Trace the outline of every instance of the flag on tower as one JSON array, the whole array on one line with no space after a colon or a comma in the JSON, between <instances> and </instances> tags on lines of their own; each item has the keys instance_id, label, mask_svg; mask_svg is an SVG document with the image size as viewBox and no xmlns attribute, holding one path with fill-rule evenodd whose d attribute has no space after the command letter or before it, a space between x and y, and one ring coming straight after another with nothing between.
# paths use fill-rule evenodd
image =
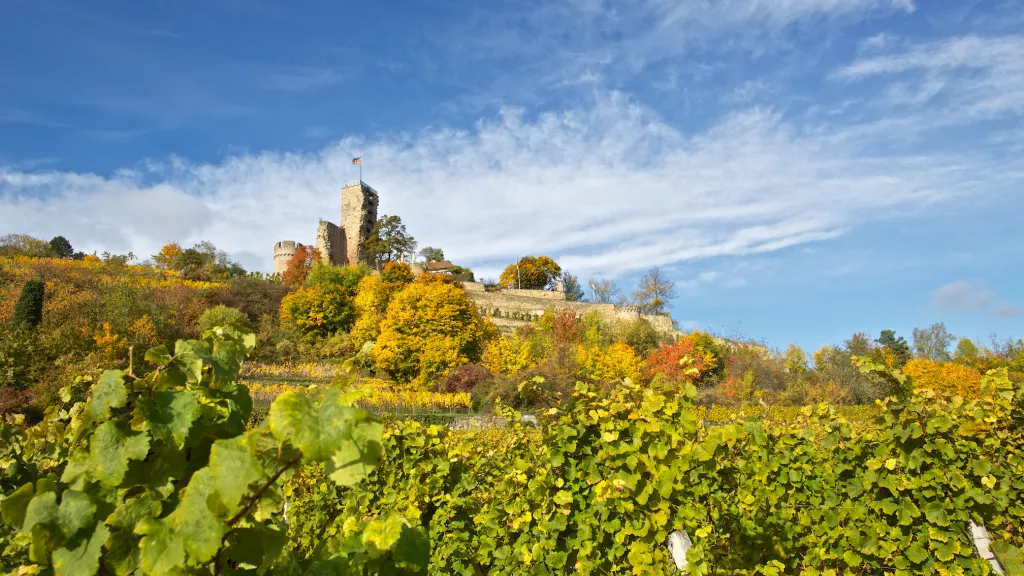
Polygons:
<instances>
[{"instance_id":1,"label":"flag on tower","mask_svg":"<svg viewBox=\"0 0 1024 576\"><path fill-rule=\"evenodd\" d=\"M361 155L360 157L352 158L352 164L355 165L361 165L362 161Z\"/></svg>"}]
</instances>

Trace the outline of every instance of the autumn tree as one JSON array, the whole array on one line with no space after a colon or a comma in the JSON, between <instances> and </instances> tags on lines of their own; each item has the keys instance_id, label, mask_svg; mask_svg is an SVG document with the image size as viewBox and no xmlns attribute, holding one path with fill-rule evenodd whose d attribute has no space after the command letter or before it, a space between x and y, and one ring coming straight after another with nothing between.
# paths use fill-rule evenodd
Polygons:
<instances>
[{"instance_id":1,"label":"autumn tree","mask_svg":"<svg viewBox=\"0 0 1024 576\"><path fill-rule=\"evenodd\" d=\"M282 300L280 310L280 319L283 324L296 328L305 336L315 339L326 338L340 331L346 331L352 326L354 315L351 293L342 286L335 284L322 284L314 286L301 287L288 295Z\"/></svg>"},{"instance_id":2,"label":"autumn tree","mask_svg":"<svg viewBox=\"0 0 1024 576\"><path fill-rule=\"evenodd\" d=\"M516 263L508 265L500 275L499 284L504 287L541 290L553 288L555 282L563 272L560 267L552 258L545 256L535 257L530 255L522 258Z\"/></svg>"},{"instance_id":3,"label":"autumn tree","mask_svg":"<svg viewBox=\"0 0 1024 576\"><path fill-rule=\"evenodd\" d=\"M180 245L176 242L169 242L162 247L158 254L153 255L152 258L156 265L165 268L172 268L177 258L181 255L183 251Z\"/></svg>"},{"instance_id":4,"label":"autumn tree","mask_svg":"<svg viewBox=\"0 0 1024 576\"><path fill-rule=\"evenodd\" d=\"M959 340L953 356L953 360L958 363L969 366L975 365L981 355L981 351L977 345L968 338L964 337Z\"/></svg>"},{"instance_id":5,"label":"autumn tree","mask_svg":"<svg viewBox=\"0 0 1024 576\"><path fill-rule=\"evenodd\" d=\"M321 257L319 252L315 247L309 246L301 246L297 248L286 269L282 275L282 281L287 285L291 287L296 287L302 285L314 264L320 261Z\"/></svg>"},{"instance_id":6,"label":"autumn tree","mask_svg":"<svg viewBox=\"0 0 1024 576\"><path fill-rule=\"evenodd\" d=\"M618 303L622 296L622 290L613 280L607 279L590 279L589 284L591 292L591 301L595 303Z\"/></svg>"},{"instance_id":7,"label":"autumn tree","mask_svg":"<svg viewBox=\"0 0 1024 576\"><path fill-rule=\"evenodd\" d=\"M422 259L427 262L437 262L444 261L445 257L442 249L431 247L424 247L419 254Z\"/></svg>"},{"instance_id":8,"label":"autumn tree","mask_svg":"<svg viewBox=\"0 0 1024 576\"><path fill-rule=\"evenodd\" d=\"M63 259L72 259L75 253L71 244L64 236L58 235L51 239L49 243L52 252L55 257Z\"/></svg>"},{"instance_id":9,"label":"autumn tree","mask_svg":"<svg viewBox=\"0 0 1024 576\"><path fill-rule=\"evenodd\" d=\"M43 240L24 234L8 234L0 237L0 257L24 256L33 257L49 257L53 255L52 249L49 243Z\"/></svg>"},{"instance_id":10,"label":"autumn tree","mask_svg":"<svg viewBox=\"0 0 1024 576\"><path fill-rule=\"evenodd\" d=\"M675 283L667 278L659 267L653 267L640 280L638 288L633 293L633 302L644 314L663 314L666 307L676 296Z\"/></svg>"},{"instance_id":11,"label":"autumn tree","mask_svg":"<svg viewBox=\"0 0 1024 576\"><path fill-rule=\"evenodd\" d=\"M393 262L386 265L383 271L378 275L369 275L361 279L356 288L353 304L356 311L356 319L351 332L352 341L358 345L366 342L376 340L380 329L380 324L386 313L388 306L396 293L412 282L414 277L410 267L406 264Z\"/></svg>"},{"instance_id":12,"label":"autumn tree","mask_svg":"<svg viewBox=\"0 0 1024 576\"><path fill-rule=\"evenodd\" d=\"M424 386L457 366L480 360L483 341L483 328L475 306L464 291L458 285L433 275L423 275L395 295L380 326L380 334L372 351L376 366L400 382L414 382Z\"/></svg>"},{"instance_id":13,"label":"autumn tree","mask_svg":"<svg viewBox=\"0 0 1024 576\"><path fill-rule=\"evenodd\" d=\"M366 245L369 259L375 269L380 270L389 262L401 261L404 255L413 253L416 241L407 231L399 216L395 215L382 215L375 224Z\"/></svg>"}]
</instances>

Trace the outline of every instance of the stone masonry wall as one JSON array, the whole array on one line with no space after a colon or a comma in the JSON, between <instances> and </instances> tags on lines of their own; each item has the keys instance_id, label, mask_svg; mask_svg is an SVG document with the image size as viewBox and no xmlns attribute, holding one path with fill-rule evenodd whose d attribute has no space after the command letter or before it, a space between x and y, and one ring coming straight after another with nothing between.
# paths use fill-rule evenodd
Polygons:
<instances>
[{"instance_id":1,"label":"stone masonry wall","mask_svg":"<svg viewBox=\"0 0 1024 576\"><path fill-rule=\"evenodd\" d=\"M378 195L376 191L364 183L358 182L347 184L342 191L341 227L344 231L346 250L346 263L353 264L367 263L369 259L366 245L377 219Z\"/></svg>"},{"instance_id":2,"label":"stone masonry wall","mask_svg":"<svg viewBox=\"0 0 1024 576\"><path fill-rule=\"evenodd\" d=\"M675 333L670 316L642 315L637 307L619 307L613 304L605 304L570 301L564 300L564 292L561 299L538 297L531 293L540 291L514 290L484 291L482 286L471 286L479 283L463 283L468 295L476 304L482 315L490 314L498 327L504 331L511 331L517 326L526 324L537 319L547 310L557 311L564 309L571 309L582 315L596 310L606 322L629 321L640 319L648 321L659 332L669 334Z\"/></svg>"},{"instance_id":3,"label":"stone masonry wall","mask_svg":"<svg viewBox=\"0 0 1024 576\"><path fill-rule=\"evenodd\" d=\"M321 257L321 261L327 264L339 266L347 264L347 252L345 248L346 242L343 229L333 223L327 221L321 220L318 227L316 237L316 247Z\"/></svg>"},{"instance_id":4,"label":"stone masonry wall","mask_svg":"<svg viewBox=\"0 0 1024 576\"><path fill-rule=\"evenodd\" d=\"M282 274L286 271L289 264L296 251L302 244L294 241L287 240L277 242L274 247L274 274Z\"/></svg>"}]
</instances>

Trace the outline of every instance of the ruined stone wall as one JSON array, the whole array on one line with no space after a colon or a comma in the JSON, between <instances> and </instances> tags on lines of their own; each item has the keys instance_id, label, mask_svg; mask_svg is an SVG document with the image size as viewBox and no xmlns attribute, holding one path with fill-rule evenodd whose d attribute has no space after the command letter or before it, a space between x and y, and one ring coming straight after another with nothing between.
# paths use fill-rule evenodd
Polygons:
<instances>
[{"instance_id":1,"label":"ruined stone wall","mask_svg":"<svg viewBox=\"0 0 1024 576\"><path fill-rule=\"evenodd\" d=\"M340 266L347 264L347 252L345 248L346 242L343 229L333 223L327 221L321 220L318 227L316 235L316 247L323 263Z\"/></svg>"},{"instance_id":2,"label":"ruined stone wall","mask_svg":"<svg viewBox=\"0 0 1024 576\"><path fill-rule=\"evenodd\" d=\"M375 190L362 182L347 184L342 191L341 227L344 231L346 258L348 264L368 263L369 259L366 245L377 219L378 195Z\"/></svg>"},{"instance_id":3,"label":"ruined stone wall","mask_svg":"<svg viewBox=\"0 0 1024 576\"><path fill-rule=\"evenodd\" d=\"M667 334L675 333L670 316L642 315L637 307L620 307L613 304L566 301L562 292L562 299L538 297L533 293L546 291L522 290L485 291L481 283L463 283L468 295L476 304L482 315L491 315L494 322L502 331L511 331L516 327L536 320L547 310L557 311L570 308L582 316L595 310L606 322L621 322L641 319L648 320L657 331Z\"/></svg>"},{"instance_id":4,"label":"ruined stone wall","mask_svg":"<svg viewBox=\"0 0 1024 576\"><path fill-rule=\"evenodd\" d=\"M296 251L302 244L294 241L287 240L277 242L274 247L274 274L282 274L286 271L289 264Z\"/></svg>"}]
</instances>

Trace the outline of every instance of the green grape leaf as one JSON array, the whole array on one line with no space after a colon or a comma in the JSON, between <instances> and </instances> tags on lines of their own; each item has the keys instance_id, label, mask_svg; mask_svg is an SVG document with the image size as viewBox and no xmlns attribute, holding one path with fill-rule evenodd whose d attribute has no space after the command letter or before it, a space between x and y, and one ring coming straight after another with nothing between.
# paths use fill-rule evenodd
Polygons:
<instances>
[{"instance_id":1,"label":"green grape leaf","mask_svg":"<svg viewBox=\"0 0 1024 576\"><path fill-rule=\"evenodd\" d=\"M154 518L160 514L162 507L156 496L148 493L143 493L139 497L127 500L115 509L105 521L110 526L121 529L132 529L146 518Z\"/></svg>"},{"instance_id":2,"label":"green grape leaf","mask_svg":"<svg viewBox=\"0 0 1024 576\"><path fill-rule=\"evenodd\" d=\"M94 515L97 508L86 493L74 490L67 490L62 495L58 511L58 523L67 538L74 537L82 529L95 523Z\"/></svg>"},{"instance_id":3,"label":"green grape leaf","mask_svg":"<svg viewBox=\"0 0 1024 576\"><path fill-rule=\"evenodd\" d=\"M425 571L428 566L430 558L430 540L424 529L417 527L404 526L400 538L394 551L395 564L399 567Z\"/></svg>"},{"instance_id":4,"label":"green grape leaf","mask_svg":"<svg viewBox=\"0 0 1024 576\"><path fill-rule=\"evenodd\" d=\"M572 502L573 500L572 494L570 492L563 490L559 490L553 498L553 501L560 506L568 504Z\"/></svg>"},{"instance_id":5,"label":"green grape leaf","mask_svg":"<svg viewBox=\"0 0 1024 576\"><path fill-rule=\"evenodd\" d=\"M25 512L24 522L21 528L23 532L28 533L37 525L53 523L57 520L58 514L58 507L56 501L57 494L53 492L47 492L36 494L29 503Z\"/></svg>"},{"instance_id":6,"label":"green grape leaf","mask_svg":"<svg viewBox=\"0 0 1024 576\"><path fill-rule=\"evenodd\" d=\"M28 506L35 494L35 489L31 483L27 483L17 490L0 501L0 517L4 522L13 526L20 530L25 520L26 511Z\"/></svg>"},{"instance_id":7,"label":"green grape leaf","mask_svg":"<svg viewBox=\"0 0 1024 576\"><path fill-rule=\"evenodd\" d=\"M173 574L177 573L178 568L184 566L185 562L184 543L165 521L152 518L146 518L136 528L136 533L144 535L139 544L140 554L140 563L146 574L160 575Z\"/></svg>"},{"instance_id":8,"label":"green grape leaf","mask_svg":"<svg viewBox=\"0 0 1024 576\"><path fill-rule=\"evenodd\" d=\"M398 542L406 525L405 519L397 514L392 514L384 520L373 520L368 523L361 536L362 543L366 548L370 557L377 557L394 547Z\"/></svg>"},{"instance_id":9,"label":"green grape leaf","mask_svg":"<svg viewBox=\"0 0 1024 576\"><path fill-rule=\"evenodd\" d=\"M162 366L167 364L173 360L172 356L165 345L160 345L150 349L145 353L144 360L156 366Z\"/></svg>"},{"instance_id":10,"label":"green grape leaf","mask_svg":"<svg viewBox=\"0 0 1024 576\"><path fill-rule=\"evenodd\" d=\"M1024 576L1024 551L1017 547L1003 541L993 541L990 546L998 561L1005 569L1007 576Z\"/></svg>"},{"instance_id":11,"label":"green grape leaf","mask_svg":"<svg viewBox=\"0 0 1024 576\"><path fill-rule=\"evenodd\" d=\"M198 403L193 395L186 391L165 391L154 393L140 398L136 403L139 414L147 424L152 433L154 438L182 448L193 422L200 416L201 410Z\"/></svg>"},{"instance_id":12,"label":"green grape leaf","mask_svg":"<svg viewBox=\"0 0 1024 576\"><path fill-rule=\"evenodd\" d=\"M932 523L941 526L949 526L950 523L942 503L936 501L925 503L924 510L927 520Z\"/></svg>"},{"instance_id":13,"label":"green grape leaf","mask_svg":"<svg viewBox=\"0 0 1024 576\"><path fill-rule=\"evenodd\" d=\"M178 506L167 518L171 524L176 535L180 537L186 552L195 560L202 563L210 560L220 547L222 537L227 530L227 523L211 509L211 504L219 503L215 479L209 468L202 468L193 475Z\"/></svg>"},{"instance_id":14,"label":"green grape leaf","mask_svg":"<svg viewBox=\"0 0 1024 576\"><path fill-rule=\"evenodd\" d=\"M116 486L120 484L128 468L129 459L140 460L145 459L149 451L149 437L145 432L139 433L131 433L114 421L108 421L97 428L90 442L90 462L92 466L91 471L103 484L110 486Z\"/></svg>"},{"instance_id":15,"label":"green grape leaf","mask_svg":"<svg viewBox=\"0 0 1024 576\"><path fill-rule=\"evenodd\" d=\"M856 478L852 478L847 485L847 493L851 498L855 498L860 495L864 492L863 485L860 479Z\"/></svg>"},{"instance_id":16,"label":"green grape leaf","mask_svg":"<svg viewBox=\"0 0 1024 576\"><path fill-rule=\"evenodd\" d=\"M232 382L237 379L244 357L244 353L242 347L237 343L230 341L216 341L213 347L213 351L210 360L217 382Z\"/></svg>"},{"instance_id":17,"label":"green grape leaf","mask_svg":"<svg viewBox=\"0 0 1024 576\"><path fill-rule=\"evenodd\" d=\"M98 381L93 387L91 396L86 409L90 422L100 422L109 418L111 409L125 406L127 402L127 391L123 381L123 372L116 370L105 370Z\"/></svg>"},{"instance_id":18,"label":"green grape leaf","mask_svg":"<svg viewBox=\"0 0 1024 576\"><path fill-rule=\"evenodd\" d=\"M340 486L353 486L367 477L377 466L382 449L383 426L379 421L365 420L354 425L351 429L351 437L342 441L340 447L331 459L326 468L332 480Z\"/></svg>"},{"instance_id":19,"label":"green grape leaf","mask_svg":"<svg viewBox=\"0 0 1024 576\"><path fill-rule=\"evenodd\" d=\"M327 389L316 403L309 395L295 392L287 392L281 395L272 403L269 413L269 424L274 437L281 441L289 441L300 450L306 459L319 462L326 461L334 455L351 436L350 423L358 411L340 402L340 389Z\"/></svg>"},{"instance_id":20,"label":"green grape leaf","mask_svg":"<svg viewBox=\"0 0 1024 576\"><path fill-rule=\"evenodd\" d=\"M198 340L178 340L175 346L174 364L184 373L188 384L197 385L202 381L202 372L205 359L209 359L209 349L206 343Z\"/></svg>"},{"instance_id":21,"label":"green grape leaf","mask_svg":"<svg viewBox=\"0 0 1024 576\"><path fill-rule=\"evenodd\" d=\"M55 576L94 576L99 568L99 561L103 545L109 534L109 529L101 523L96 525L90 538L82 542L79 546L72 550L65 548L60 548L54 551L52 556Z\"/></svg>"},{"instance_id":22,"label":"green grape leaf","mask_svg":"<svg viewBox=\"0 0 1024 576\"><path fill-rule=\"evenodd\" d=\"M991 463L986 460L974 459L971 463L971 467L975 475L982 477L988 475L992 468Z\"/></svg>"},{"instance_id":23,"label":"green grape leaf","mask_svg":"<svg viewBox=\"0 0 1024 576\"><path fill-rule=\"evenodd\" d=\"M903 498L897 511L897 518L898 524L903 526L912 525L915 519L920 516L920 509L915 505L913 501L908 498Z\"/></svg>"},{"instance_id":24,"label":"green grape leaf","mask_svg":"<svg viewBox=\"0 0 1024 576\"><path fill-rule=\"evenodd\" d=\"M247 492L247 488L249 484L263 479L266 475L258 458L254 455L249 434L228 440L218 440L213 445L209 462L209 468L212 474L222 501L231 514L235 512L243 495Z\"/></svg>"},{"instance_id":25,"label":"green grape leaf","mask_svg":"<svg viewBox=\"0 0 1024 576\"><path fill-rule=\"evenodd\" d=\"M237 562L249 564L257 567L257 574L265 574L273 567L287 543L288 538L286 531L258 524L253 527L237 529L232 533L231 540L226 551L227 557Z\"/></svg>"},{"instance_id":26,"label":"green grape leaf","mask_svg":"<svg viewBox=\"0 0 1024 576\"><path fill-rule=\"evenodd\" d=\"M920 541L915 541L910 547L906 549L905 554L908 559L915 564L922 564L929 558L929 554Z\"/></svg>"}]
</instances>

